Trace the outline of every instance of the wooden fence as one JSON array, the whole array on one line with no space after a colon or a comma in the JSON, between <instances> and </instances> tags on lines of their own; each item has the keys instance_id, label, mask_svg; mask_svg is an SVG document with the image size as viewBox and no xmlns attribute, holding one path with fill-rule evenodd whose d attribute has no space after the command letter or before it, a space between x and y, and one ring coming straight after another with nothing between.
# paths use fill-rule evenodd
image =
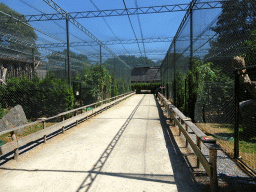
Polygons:
<instances>
[{"instance_id":1,"label":"wooden fence","mask_svg":"<svg viewBox=\"0 0 256 192\"><path fill-rule=\"evenodd\" d=\"M14 159L18 161L19 152L19 148L31 142L41 139L43 139L45 144L47 140L47 136L57 131L62 131L62 134L68 128L75 126L91 117L96 115L109 108L117 104L123 100L135 94L135 92L131 92L124 94L101 101L94 103L65 112L59 114L55 116L48 118L42 118L37 121L11 129L0 132L0 135L7 133L10 133L12 138L12 142L6 143L0 147L0 155L3 155L12 151L14 151ZM28 127L39 123L43 123L43 129L39 131L18 139L16 137L14 131ZM51 126L46 128L46 122L53 119L62 117L62 122L57 123ZM68 114L74 114L73 117L65 120L65 116ZM94 107L94 110L88 111L88 107ZM85 108L86 112L82 113Z\"/></svg>"},{"instance_id":2,"label":"wooden fence","mask_svg":"<svg viewBox=\"0 0 256 192\"><path fill-rule=\"evenodd\" d=\"M197 158L197 167L199 167L199 162L201 163L209 177L210 177L210 184L211 190L212 192L216 192L218 191L217 168L217 150L221 149L219 145L216 144L216 140L210 137L209 137L204 133L192 122L190 118L187 117L177 108L160 93L159 92L158 97L158 98L160 102L165 108L168 114L167 117L174 121L174 126L178 125L179 129L179 135L181 135L181 131L182 132L186 140L185 148L186 147L187 147L189 143L194 152ZM201 150L201 143L203 143L209 150L209 160L208 162ZM193 131L196 136L196 143L193 141L188 132L188 128Z\"/></svg>"}]
</instances>

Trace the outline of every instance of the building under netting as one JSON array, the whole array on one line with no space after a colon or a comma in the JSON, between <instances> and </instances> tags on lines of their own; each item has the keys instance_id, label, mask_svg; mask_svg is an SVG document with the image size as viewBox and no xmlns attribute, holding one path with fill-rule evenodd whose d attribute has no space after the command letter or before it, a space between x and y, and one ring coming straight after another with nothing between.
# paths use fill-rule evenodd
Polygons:
<instances>
[{"instance_id":1,"label":"building under netting","mask_svg":"<svg viewBox=\"0 0 256 192\"><path fill-rule=\"evenodd\" d=\"M135 67L137 68L132 68L131 73L131 83L152 83L161 82L160 75L160 67Z\"/></svg>"},{"instance_id":2,"label":"building under netting","mask_svg":"<svg viewBox=\"0 0 256 192\"><path fill-rule=\"evenodd\" d=\"M99 0L75 1L47 0L0 0L0 118L7 111L18 105L22 106L28 119L34 121L40 118L51 117L66 111L94 103L117 97L130 92L132 83L146 83L161 82L161 93L167 99L189 119L206 134L214 137L221 146L224 152L233 158L240 161L255 174L256 168L256 101L256 72L256 0L189 0L137 1L113 0L109 1Z\"/></svg>"}]
</instances>

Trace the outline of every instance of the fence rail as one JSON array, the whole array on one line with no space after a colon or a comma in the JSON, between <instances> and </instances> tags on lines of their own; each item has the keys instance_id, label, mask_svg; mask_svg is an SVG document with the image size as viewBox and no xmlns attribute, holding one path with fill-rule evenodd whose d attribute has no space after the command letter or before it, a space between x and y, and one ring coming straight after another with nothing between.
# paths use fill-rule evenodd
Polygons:
<instances>
[{"instance_id":1,"label":"fence rail","mask_svg":"<svg viewBox=\"0 0 256 192\"><path fill-rule=\"evenodd\" d=\"M160 93L159 92L158 97L158 98L160 102L164 107L166 110L168 114L168 118L174 120L174 127L176 124L179 128L179 136L182 132L185 137L186 141L186 146L184 147L187 147L189 143L194 152L197 157L197 167L199 167L199 162L202 164L206 172L210 178L210 183L211 191L214 192L218 191L217 169L217 150L221 150L220 145L216 144L216 140L209 137L204 133L192 122L190 118L187 117L176 107ZM210 157L208 162L207 160L201 151L201 143L203 143L209 150ZM196 144L189 135L188 130L189 127L195 134L196 136Z\"/></svg>"},{"instance_id":2,"label":"fence rail","mask_svg":"<svg viewBox=\"0 0 256 192\"><path fill-rule=\"evenodd\" d=\"M63 134L65 130L65 128L70 127L77 125L90 117L95 115L107 109L125 99L136 93L132 91L133 92L131 92L114 97L88 105L81 107L65 112L59 114L55 116L48 118L44 118L40 119L37 121L25 125L19 126L15 128L0 132L0 135L7 133L11 133L12 140L13 141L8 143L1 146L0 149L0 155L1 155L14 151L14 159L17 160L19 155L19 147L24 146L24 145L36 140L44 138L43 139L45 144L48 135L60 130L61 130ZM19 139L16 138L14 131L28 127L39 123L42 123L44 129ZM56 124L49 127L45 129L45 122L59 117L62 117L62 122ZM97 109L91 112L86 110L86 112L78 115L79 111L86 108L93 106ZM73 113L76 115L73 117L65 120L65 115L70 114L71 114ZM98 107L96 106L101 105Z\"/></svg>"}]
</instances>

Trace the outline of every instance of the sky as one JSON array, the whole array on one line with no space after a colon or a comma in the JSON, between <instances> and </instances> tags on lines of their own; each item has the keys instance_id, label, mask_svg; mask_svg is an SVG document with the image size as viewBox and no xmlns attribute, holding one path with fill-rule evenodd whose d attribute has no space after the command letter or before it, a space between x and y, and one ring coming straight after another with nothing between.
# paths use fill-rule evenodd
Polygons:
<instances>
[{"instance_id":1,"label":"sky","mask_svg":"<svg viewBox=\"0 0 256 192\"><path fill-rule=\"evenodd\" d=\"M180 12L156 13L148 14L130 15L130 22L127 15L76 19L81 25L98 39L103 42L109 41L137 39L162 38L169 37L174 37L185 14L185 11L178 11ZM155 42L151 43L144 43L105 45L117 55L127 54L139 56L146 56L154 61L163 59L171 43L172 42ZM54 21L34 21L29 23L35 29L38 36L37 44L58 43L66 43L66 24L65 20L58 20ZM70 13L75 12L91 11L104 10L123 9L125 8L123 0L54 0L62 9ZM56 11L42 0L0 0L0 1L15 10L25 15L36 15L45 13L49 14L56 13ZM125 1L127 8L145 7L156 6L182 4L189 4L191 0L127 0ZM91 61L99 61L100 45L95 45L93 46L84 46L72 47L71 51L76 53L90 55ZM92 39L82 31L72 24L69 24L70 38L70 42L92 42L95 40ZM110 57L110 53L102 47L103 61ZM215 14L206 14L203 20L207 23ZM51 48L51 51L61 51L65 48Z\"/></svg>"}]
</instances>

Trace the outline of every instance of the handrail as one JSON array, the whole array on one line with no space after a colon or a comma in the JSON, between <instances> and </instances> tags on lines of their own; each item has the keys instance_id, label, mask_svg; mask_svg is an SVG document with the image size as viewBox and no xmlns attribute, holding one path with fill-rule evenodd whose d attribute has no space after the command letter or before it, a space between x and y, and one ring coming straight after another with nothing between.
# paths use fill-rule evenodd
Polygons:
<instances>
[{"instance_id":1,"label":"handrail","mask_svg":"<svg viewBox=\"0 0 256 192\"><path fill-rule=\"evenodd\" d=\"M58 117L64 114L67 114L73 112L77 110L81 110L82 108L101 103L104 101L100 101L83 107L80 107L74 110L71 110L67 112L58 114L58 115L31 123L1 132L2 133L10 132L11 133L12 141L1 146L0 147L0 155L2 155L12 151L14 151L14 160L17 160L19 155L19 147L23 146L26 144L43 138L43 142L46 143L47 137L47 135L51 134L54 132L58 131L62 131L63 134L65 130L65 128L70 127L77 126L77 125L90 117L95 115L105 110L127 98L135 94L135 93L136 92L132 91L127 93L119 95L115 97L104 100L105 101L115 99L115 100L109 103L103 105L97 108L94 112L90 113L87 111L86 113L82 113L71 118L64 120L49 127L45 128L45 121L49 120L50 119ZM42 122L43 122L43 129L34 133L28 135L24 137L17 139L14 133L14 131L22 128L36 124ZM120 98L118 99L115 98Z\"/></svg>"},{"instance_id":2,"label":"handrail","mask_svg":"<svg viewBox=\"0 0 256 192\"><path fill-rule=\"evenodd\" d=\"M97 105L108 100L110 100L127 95L134 92L135 91L132 91L130 92L113 97L102 101L98 101L98 102L83 106L84 107L81 107L64 112L63 112L51 117L42 119L43 120L38 120L34 122L23 125L10 129L3 131L0 132L0 135L10 132L25 128L29 126L31 126L35 124L41 123L45 121L49 121L49 120L63 116L68 114L71 113L78 111L85 108L89 108L88 107Z\"/></svg>"},{"instance_id":3,"label":"handrail","mask_svg":"<svg viewBox=\"0 0 256 192\"><path fill-rule=\"evenodd\" d=\"M197 167L199 167L199 162L202 164L206 172L210 177L210 183L211 191L214 192L218 191L217 169L217 150L221 149L219 145L216 144L216 140L210 137L209 137L204 133L192 122L190 118L187 117L176 107L160 93L158 93L158 98L160 102L165 108L168 113L168 118L173 119L174 121L174 126L178 125L179 129L179 135L181 135L181 131L185 137L186 142L185 147L187 147L189 143L194 152L197 157ZM201 143L203 143L209 150L209 163L203 154L201 150ZM196 136L196 144L189 135L188 130L189 127L195 134ZM182 124L184 123L185 127Z\"/></svg>"}]
</instances>

